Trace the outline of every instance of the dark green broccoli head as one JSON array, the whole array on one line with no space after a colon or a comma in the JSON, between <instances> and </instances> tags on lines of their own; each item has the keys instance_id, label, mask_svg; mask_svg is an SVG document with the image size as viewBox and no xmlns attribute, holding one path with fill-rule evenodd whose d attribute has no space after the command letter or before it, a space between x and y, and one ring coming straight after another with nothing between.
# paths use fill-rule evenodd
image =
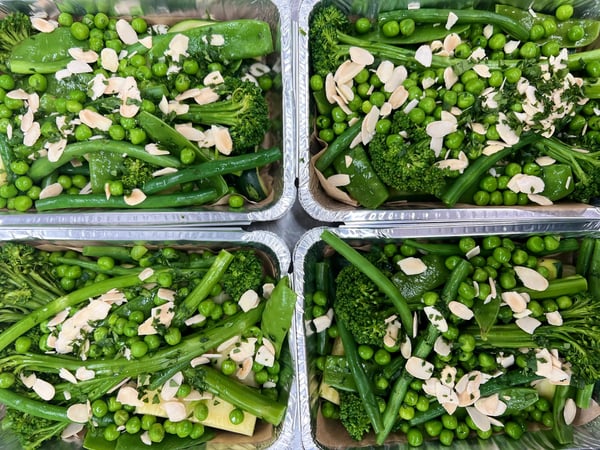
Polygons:
<instances>
[{"instance_id":1,"label":"dark green broccoli head","mask_svg":"<svg viewBox=\"0 0 600 450\"><path fill-rule=\"evenodd\" d=\"M15 434L23 448L32 449L38 448L45 442L52 439L57 438L70 422L61 422L35 417L12 408L6 408L6 414L2 421L2 429Z\"/></svg>"},{"instance_id":2,"label":"dark green broccoli head","mask_svg":"<svg viewBox=\"0 0 600 450\"><path fill-rule=\"evenodd\" d=\"M44 264L46 262L40 258L41 254L35 250L35 248L29 245L15 242L6 242L0 249L0 261L12 268L15 269L23 270L30 267L38 267Z\"/></svg>"},{"instance_id":3,"label":"dark green broccoli head","mask_svg":"<svg viewBox=\"0 0 600 450\"><path fill-rule=\"evenodd\" d=\"M345 428L352 439L359 441L362 439L365 434L371 431L371 423L369 417L366 412L363 404L358 394L352 392L340 391L340 410L339 414L341 423Z\"/></svg>"},{"instance_id":4,"label":"dark green broccoli head","mask_svg":"<svg viewBox=\"0 0 600 450\"><path fill-rule=\"evenodd\" d=\"M140 188L146 182L154 178L152 173L161 168L154 165L138 159L129 157L125 157L122 162L121 172L122 170L121 179L125 192L129 192L135 188Z\"/></svg>"},{"instance_id":5,"label":"dark green broccoli head","mask_svg":"<svg viewBox=\"0 0 600 450\"><path fill-rule=\"evenodd\" d=\"M326 6L321 4L315 7L310 19L309 30L309 50L313 72L324 77L328 74L336 71L342 61L342 55L338 54L338 31L346 33L350 30L350 22L346 14L336 6L330 5Z\"/></svg>"},{"instance_id":6,"label":"dark green broccoli head","mask_svg":"<svg viewBox=\"0 0 600 450\"><path fill-rule=\"evenodd\" d=\"M336 278L336 291L333 305L336 319L343 323L358 344L382 346L387 326L385 320L394 313L394 308L371 280L357 268L352 265L348 265L339 272Z\"/></svg>"},{"instance_id":7,"label":"dark green broccoli head","mask_svg":"<svg viewBox=\"0 0 600 450\"><path fill-rule=\"evenodd\" d=\"M227 269L223 277L221 284L224 290L233 300L238 301L243 293L251 289L257 291L261 287L264 274L262 261L255 251L248 249L246 250L240 250L234 253L234 257Z\"/></svg>"},{"instance_id":8,"label":"dark green broccoli head","mask_svg":"<svg viewBox=\"0 0 600 450\"><path fill-rule=\"evenodd\" d=\"M33 31L30 18L28 15L18 11L16 12L12 12L0 21L0 59L4 60L7 55L14 49L12 48L31 35Z\"/></svg>"},{"instance_id":9,"label":"dark green broccoli head","mask_svg":"<svg viewBox=\"0 0 600 450\"><path fill-rule=\"evenodd\" d=\"M385 184L401 192L420 193L430 194L436 196L441 195L446 185L445 171L434 165L436 161L436 155L430 147L430 139L422 128L416 128L414 124L409 124L407 115L400 111L393 116L393 122L391 134L377 133L368 146L368 150L374 170ZM405 139L400 136L401 131L411 133Z\"/></svg>"}]
</instances>

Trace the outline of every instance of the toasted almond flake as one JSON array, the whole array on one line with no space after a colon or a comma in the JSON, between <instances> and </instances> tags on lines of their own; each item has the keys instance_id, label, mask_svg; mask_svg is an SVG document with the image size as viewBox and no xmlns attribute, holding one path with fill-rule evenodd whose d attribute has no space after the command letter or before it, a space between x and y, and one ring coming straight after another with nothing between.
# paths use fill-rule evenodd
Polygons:
<instances>
[{"instance_id":1,"label":"toasted almond flake","mask_svg":"<svg viewBox=\"0 0 600 450\"><path fill-rule=\"evenodd\" d=\"M68 308L64 309L53 317L47 324L47 326L51 328L56 326L62 323L69 315L70 309Z\"/></svg>"},{"instance_id":2,"label":"toasted almond flake","mask_svg":"<svg viewBox=\"0 0 600 450\"><path fill-rule=\"evenodd\" d=\"M137 407L143 405L142 400L138 398L138 392L136 388L132 386L128 385L123 385L118 391L116 400L124 405Z\"/></svg>"},{"instance_id":3,"label":"toasted almond flake","mask_svg":"<svg viewBox=\"0 0 600 450\"><path fill-rule=\"evenodd\" d=\"M500 142L490 143L488 140L488 144L484 148L482 152L485 156L490 156L502 150L507 147L507 144Z\"/></svg>"},{"instance_id":4,"label":"toasted almond flake","mask_svg":"<svg viewBox=\"0 0 600 450\"><path fill-rule=\"evenodd\" d=\"M87 63L83 61L79 60L72 60L74 61L70 61L67 65L67 69L71 72L69 73L73 74L89 73L93 72L93 68Z\"/></svg>"},{"instance_id":5,"label":"toasted almond flake","mask_svg":"<svg viewBox=\"0 0 600 450\"><path fill-rule=\"evenodd\" d=\"M43 18L39 17L31 17L30 19L32 28L43 33L49 33L53 31L57 28L57 24L55 22L47 20Z\"/></svg>"},{"instance_id":6,"label":"toasted almond flake","mask_svg":"<svg viewBox=\"0 0 600 450\"><path fill-rule=\"evenodd\" d=\"M328 183L332 185L332 186L339 187L346 186L351 183L350 182L351 180L349 175L347 174L334 174L327 178Z\"/></svg>"},{"instance_id":7,"label":"toasted almond flake","mask_svg":"<svg viewBox=\"0 0 600 450\"><path fill-rule=\"evenodd\" d=\"M394 92L406 79L408 75L407 70L405 66L399 65L401 66L396 66L393 70L392 74L384 85L384 92Z\"/></svg>"},{"instance_id":8,"label":"toasted almond flake","mask_svg":"<svg viewBox=\"0 0 600 450\"><path fill-rule=\"evenodd\" d=\"M449 12L447 20L445 27L448 30L450 30L457 22L459 18L453 11Z\"/></svg>"},{"instance_id":9,"label":"toasted almond flake","mask_svg":"<svg viewBox=\"0 0 600 450\"><path fill-rule=\"evenodd\" d=\"M55 389L53 385L46 381L40 378L36 378L33 384L32 389L42 400L48 401L53 399L55 395Z\"/></svg>"},{"instance_id":10,"label":"toasted almond flake","mask_svg":"<svg viewBox=\"0 0 600 450\"><path fill-rule=\"evenodd\" d=\"M571 425L575 418L576 417L577 409L575 401L571 398L568 398L566 401L563 412L563 417L566 424L567 425Z\"/></svg>"},{"instance_id":11,"label":"toasted almond flake","mask_svg":"<svg viewBox=\"0 0 600 450\"><path fill-rule=\"evenodd\" d=\"M83 403L79 403L71 405L67 410L67 417L73 422L82 424L87 422L91 418L92 414L91 406L89 402Z\"/></svg>"},{"instance_id":12,"label":"toasted almond flake","mask_svg":"<svg viewBox=\"0 0 600 450\"><path fill-rule=\"evenodd\" d=\"M25 91L23 89L19 88L19 89L12 90L7 93L6 92L6 97L13 99L22 100L29 100L29 98L30 94L29 94Z\"/></svg>"},{"instance_id":13,"label":"toasted almond flake","mask_svg":"<svg viewBox=\"0 0 600 450\"><path fill-rule=\"evenodd\" d=\"M510 54L514 52L518 47L520 43L520 41L510 40L512 41L509 41L505 44L503 49L505 54L509 55Z\"/></svg>"},{"instance_id":14,"label":"toasted almond flake","mask_svg":"<svg viewBox=\"0 0 600 450\"><path fill-rule=\"evenodd\" d=\"M393 73L394 68L394 64L388 60L383 60L378 66L376 72L375 72L381 81L384 85L391 77Z\"/></svg>"},{"instance_id":15,"label":"toasted almond flake","mask_svg":"<svg viewBox=\"0 0 600 450\"><path fill-rule=\"evenodd\" d=\"M352 61L357 64L364 66L368 66L374 63L374 57L369 51L364 49L360 47L353 46L349 48L349 55Z\"/></svg>"},{"instance_id":16,"label":"toasted almond flake","mask_svg":"<svg viewBox=\"0 0 600 450\"><path fill-rule=\"evenodd\" d=\"M242 361L242 365L241 366L236 372L236 377L241 380L245 380L247 378L251 371L253 364L253 360L250 356Z\"/></svg>"},{"instance_id":17,"label":"toasted almond flake","mask_svg":"<svg viewBox=\"0 0 600 450\"><path fill-rule=\"evenodd\" d=\"M448 67L444 69L443 76L446 89L450 89L459 79L458 76L451 67Z\"/></svg>"},{"instance_id":18,"label":"toasted almond flake","mask_svg":"<svg viewBox=\"0 0 600 450\"><path fill-rule=\"evenodd\" d=\"M119 37L126 45L130 45L134 44L138 42L138 37L136 32L129 22L124 19L119 19L116 24L116 31Z\"/></svg>"},{"instance_id":19,"label":"toasted almond flake","mask_svg":"<svg viewBox=\"0 0 600 450\"><path fill-rule=\"evenodd\" d=\"M167 150L164 150L159 148L158 144L154 143L150 143L145 145L145 151L152 155L167 155L171 153Z\"/></svg>"},{"instance_id":20,"label":"toasted almond flake","mask_svg":"<svg viewBox=\"0 0 600 450\"><path fill-rule=\"evenodd\" d=\"M409 96L409 91L404 87L406 86L400 85L393 91L388 100L391 105L393 109L397 109L401 107L405 103Z\"/></svg>"},{"instance_id":21,"label":"toasted almond flake","mask_svg":"<svg viewBox=\"0 0 600 450\"><path fill-rule=\"evenodd\" d=\"M126 98L121 105L119 111L119 112L123 117L130 118L134 117L137 113L139 111L140 107L139 105L134 103L129 103Z\"/></svg>"},{"instance_id":22,"label":"toasted almond flake","mask_svg":"<svg viewBox=\"0 0 600 450\"><path fill-rule=\"evenodd\" d=\"M346 84L338 84L337 87L337 91L342 100L342 102L340 102L338 98L336 101L338 103L342 103L342 105L347 104L347 103L352 101L354 97L354 92L351 87ZM346 108L346 111L350 111L349 108Z\"/></svg>"},{"instance_id":23,"label":"toasted almond flake","mask_svg":"<svg viewBox=\"0 0 600 450\"><path fill-rule=\"evenodd\" d=\"M506 142L509 145L516 145L519 141L519 137L514 130L510 128L507 124L501 122L496 124L496 128L500 137L502 141Z\"/></svg>"},{"instance_id":24,"label":"toasted almond flake","mask_svg":"<svg viewBox=\"0 0 600 450\"><path fill-rule=\"evenodd\" d=\"M142 281L144 281L151 277L154 273L154 271L152 268L148 267L143 270L138 274L138 278Z\"/></svg>"},{"instance_id":25,"label":"toasted almond flake","mask_svg":"<svg viewBox=\"0 0 600 450\"><path fill-rule=\"evenodd\" d=\"M420 258L412 257L407 257L402 259L397 262L398 267L407 275L416 275L424 272L428 269L426 265Z\"/></svg>"},{"instance_id":26,"label":"toasted almond flake","mask_svg":"<svg viewBox=\"0 0 600 450\"><path fill-rule=\"evenodd\" d=\"M506 291L501 294L502 299L511 309L513 313L520 313L524 311L527 307L527 302L518 292L510 291Z\"/></svg>"},{"instance_id":27,"label":"toasted almond flake","mask_svg":"<svg viewBox=\"0 0 600 450\"><path fill-rule=\"evenodd\" d=\"M441 121L434 121L430 123L426 126L426 132L428 136L432 137L437 137L442 138L452 133L457 130L457 124L454 122L443 120L445 121L439 120Z\"/></svg>"},{"instance_id":28,"label":"toasted almond flake","mask_svg":"<svg viewBox=\"0 0 600 450\"><path fill-rule=\"evenodd\" d=\"M450 355L452 347L452 345L446 341L443 337L444 336L438 336L434 344L434 349L435 353L441 356L446 356Z\"/></svg>"},{"instance_id":29,"label":"toasted almond flake","mask_svg":"<svg viewBox=\"0 0 600 450\"><path fill-rule=\"evenodd\" d=\"M61 433L61 440L69 442L73 439L79 439L78 434L83 431L84 427L85 427L83 423L69 423L65 429Z\"/></svg>"},{"instance_id":30,"label":"toasted almond flake","mask_svg":"<svg viewBox=\"0 0 600 450\"><path fill-rule=\"evenodd\" d=\"M473 69L477 74L478 75L483 78L490 78L491 74L490 70L488 66L484 64L476 64L473 68Z\"/></svg>"},{"instance_id":31,"label":"toasted almond flake","mask_svg":"<svg viewBox=\"0 0 600 450\"><path fill-rule=\"evenodd\" d=\"M479 255L481 250L479 244L468 251L465 255L466 258L469 259L473 258L475 256Z\"/></svg>"},{"instance_id":32,"label":"toasted almond flake","mask_svg":"<svg viewBox=\"0 0 600 450\"><path fill-rule=\"evenodd\" d=\"M79 113L79 117L82 123L89 126L89 127L98 129L102 131L108 131L112 123L111 119L103 115L89 109L82 109Z\"/></svg>"},{"instance_id":33,"label":"toasted almond flake","mask_svg":"<svg viewBox=\"0 0 600 450\"><path fill-rule=\"evenodd\" d=\"M24 134L23 144L29 147L33 146L37 141L41 135L41 130L39 122L33 122L28 130Z\"/></svg>"},{"instance_id":34,"label":"toasted almond flake","mask_svg":"<svg viewBox=\"0 0 600 450\"><path fill-rule=\"evenodd\" d=\"M473 318L474 314L472 310L464 304L457 301L451 301L448 305L449 310L455 315L460 318L464 320L469 320Z\"/></svg>"},{"instance_id":35,"label":"toasted almond flake","mask_svg":"<svg viewBox=\"0 0 600 450\"><path fill-rule=\"evenodd\" d=\"M256 291L249 289L242 294L239 299L238 304L242 310L242 311L246 312L257 307L260 302L260 298Z\"/></svg>"},{"instance_id":36,"label":"toasted almond flake","mask_svg":"<svg viewBox=\"0 0 600 450\"><path fill-rule=\"evenodd\" d=\"M363 70L365 66L361 64L356 63L350 60L346 60L338 67L336 71L332 76L332 80L337 84L344 84L349 83Z\"/></svg>"},{"instance_id":37,"label":"toasted almond flake","mask_svg":"<svg viewBox=\"0 0 600 450\"><path fill-rule=\"evenodd\" d=\"M186 326L190 326L202 323L206 320L205 316L201 314L197 314L185 320L185 322L184 322Z\"/></svg>"},{"instance_id":38,"label":"toasted almond flake","mask_svg":"<svg viewBox=\"0 0 600 450\"><path fill-rule=\"evenodd\" d=\"M222 343L217 347L216 351L220 353L226 350L240 341L240 336L236 335L231 338L228 339Z\"/></svg>"},{"instance_id":39,"label":"toasted almond flake","mask_svg":"<svg viewBox=\"0 0 600 450\"><path fill-rule=\"evenodd\" d=\"M55 78L58 80L61 80L69 77L73 74L71 72L69 69L65 68L66 69L62 69L58 70L55 74Z\"/></svg>"},{"instance_id":40,"label":"toasted almond flake","mask_svg":"<svg viewBox=\"0 0 600 450\"><path fill-rule=\"evenodd\" d=\"M487 416L500 416L506 411L507 407L506 403L502 402L499 398L499 394L497 393L487 397L483 397L477 400L474 404L474 406L478 411Z\"/></svg>"},{"instance_id":41,"label":"toasted almond flake","mask_svg":"<svg viewBox=\"0 0 600 450\"><path fill-rule=\"evenodd\" d=\"M63 188L61 184L57 182L51 184L47 186L40 192L39 197L41 199L47 198L54 197L62 193Z\"/></svg>"},{"instance_id":42,"label":"toasted almond flake","mask_svg":"<svg viewBox=\"0 0 600 450\"><path fill-rule=\"evenodd\" d=\"M175 124L175 129L183 136L187 139L193 141L201 141L206 138L204 132L198 129L194 128L191 123L187 123L183 124Z\"/></svg>"},{"instance_id":43,"label":"toasted almond flake","mask_svg":"<svg viewBox=\"0 0 600 450\"><path fill-rule=\"evenodd\" d=\"M166 167L153 172L152 175L154 177L158 177L170 174L176 173L179 171L175 168L171 167Z\"/></svg>"},{"instance_id":44,"label":"toasted almond flake","mask_svg":"<svg viewBox=\"0 0 600 450\"><path fill-rule=\"evenodd\" d=\"M528 199L533 202L539 205L544 206L549 206L553 205L553 203L548 197L538 194L528 194Z\"/></svg>"},{"instance_id":45,"label":"toasted almond flake","mask_svg":"<svg viewBox=\"0 0 600 450\"><path fill-rule=\"evenodd\" d=\"M152 48L152 44L153 40L151 35L149 35L145 37L138 40L138 42L148 49Z\"/></svg>"},{"instance_id":46,"label":"toasted almond flake","mask_svg":"<svg viewBox=\"0 0 600 450\"><path fill-rule=\"evenodd\" d=\"M408 373L417 378L421 380L426 380L431 378L434 368L433 364L425 360L415 356L411 356L407 361L405 367Z\"/></svg>"},{"instance_id":47,"label":"toasted almond flake","mask_svg":"<svg viewBox=\"0 0 600 450\"><path fill-rule=\"evenodd\" d=\"M427 306L423 308L423 310L426 316L433 326L437 329L442 333L446 332L448 329L448 325L446 320L443 316L440 311L433 306Z\"/></svg>"},{"instance_id":48,"label":"toasted almond flake","mask_svg":"<svg viewBox=\"0 0 600 450\"><path fill-rule=\"evenodd\" d=\"M82 48L72 48L68 50L68 51L71 56L75 59L87 63L91 64L97 62L99 55L95 51L91 50L84 51Z\"/></svg>"},{"instance_id":49,"label":"toasted almond flake","mask_svg":"<svg viewBox=\"0 0 600 450\"><path fill-rule=\"evenodd\" d=\"M203 87L205 88L199 89L199 94L193 97L196 103L202 105L213 103L219 99L218 93L214 92L212 88L208 87Z\"/></svg>"},{"instance_id":50,"label":"toasted almond flake","mask_svg":"<svg viewBox=\"0 0 600 450\"><path fill-rule=\"evenodd\" d=\"M68 370L62 367L59 371L59 377L73 384L77 384L77 378Z\"/></svg>"},{"instance_id":51,"label":"toasted almond flake","mask_svg":"<svg viewBox=\"0 0 600 450\"><path fill-rule=\"evenodd\" d=\"M173 422L180 422L186 419L187 415L187 411L185 406L182 402L176 401L169 401L162 404L162 406L166 414L168 419Z\"/></svg>"},{"instance_id":52,"label":"toasted almond flake","mask_svg":"<svg viewBox=\"0 0 600 450\"><path fill-rule=\"evenodd\" d=\"M168 401L174 399L178 390L183 383L184 379L182 372L178 371L162 385L160 393L160 397L164 400Z\"/></svg>"},{"instance_id":53,"label":"toasted almond flake","mask_svg":"<svg viewBox=\"0 0 600 450\"><path fill-rule=\"evenodd\" d=\"M81 366L77 368L75 375L76 378L81 381L92 380L95 376L95 372L83 366Z\"/></svg>"},{"instance_id":54,"label":"toasted almond flake","mask_svg":"<svg viewBox=\"0 0 600 450\"><path fill-rule=\"evenodd\" d=\"M536 328L541 325L540 321L532 317L526 317L518 319L515 322L520 329L521 327L521 329L529 334L533 334Z\"/></svg>"},{"instance_id":55,"label":"toasted almond flake","mask_svg":"<svg viewBox=\"0 0 600 450\"><path fill-rule=\"evenodd\" d=\"M221 73L217 70L218 71L213 71L209 73L205 76L203 80L203 84L207 86L214 85L222 84L224 81L224 79Z\"/></svg>"},{"instance_id":56,"label":"toasted almond flake","mask_svg":"<svg viewBox=\"0 0 600 450\"><path fill-rule=\"evenodd\" d=\"M415 53L415 60L421 64L425 67L430 67L432 62L432 51L429 45L424 44L417 49Z\"/></svg>"},{"instance_id":57,"label":"toasted almond flake","mask_svg":"<svg viewBox=\"0 0 600 450\"><path fill-rule=\"evenodd\" d=\"M224 127L221 127L213 125L211 128L212 135L214 139L216 149L221 153L225 155L229 155L233 149L233 143L228 129Z\"/></svg>"},{"instance_id":58,"label":"toasted almond flake","mask_svg":"<svg viewBox=\"0 0 600 450\"><path fill-rule=\"evenodd\" d=\"M400 346L400 352L402 356L406 359L410 358L412 353L412 343L408 335L405 335L403 340Z\"/></svg>"},{"instance_id":59,"label":"toasted almond flake","mask_svg":"<svg viewBox=\"0 0 600 450\"><path fill-rule=\"evenodd\" d=\"M255 361L258 363L263 365L267 367L272 367L274 363L275 357L273 353L263 344L258 349L255 356Z\"/></svg>"},{"instance_id":60,"label":"toasted almond flake","mask_svg":"<svg viewBox=\"0 0 600 450\"><path fill-rule=\"evenodd\" d=\"M34 120L34 115L32 110L28 109L26 113L22 116L21 121L21 131L26 132L30 129L33 124Z\"/></svg>"},{"instance_id":61,"label":"toasted almond flake","mask_svg":"<svg viewBox=\"0 0 600 450\"><path fill-rule=\"evenodd\" d=\"M549 285L548 280L535 270L528 267L522 266L514 266L514 270L517 276L521 281L525 287L537 291L543 291L547 289Z\"/></svg>"},{"instance_id":62,"label":"toasted almond flake","mask_svg":"<svg viewBox=\"0 0 600 450\"><path fill-rule=\"evenodd\" d=\"M542 178L536 176L519 173L514 175L508 182L507 187L512 191L517 193L536 194L541 192L545 189L545 184Z\"/></svg>"},{"instance_id":63,"label":"toasted almond flake","mask_svg":"<svg viewBox=\"0 0 600 450\"><path fill-rule=\"evenodd\" d=\"M461 160L457 159L446 159L442 160L436 162L435 165L442 169L446 169L459 171L461 174L469 165L468 161Z\"/></svg>"},{"instance_id":64,"label":"toasted almond flake","mask_svg":"<svg viewBox=\"0 0 600 450\"><path fill-rule=\"evenodd\" d=\"M487 415L480 413L475 407L468 406L466 409L469 416L470 416L474 423L481 431L486 432L491 429L491 423L490 419Z\"/></svg>"},{"instance_id":65,"label":"toasted almond flake","mask_svg":"<svg viewBox=\"0 0 600 450\"><path fill-rule=\"evenodd\" d=\"M548 323L549 324L555 326L561 326L563 323L563 319L559 311L552 311L554 312L549 312L545 314L546 319Z\"/></svg>"},{"instance_id":66,"label":"toasted almond flake","mask_svg":"<svg viewBox=\"0 0 600 450\"><path fill-rule=\"evenodd\" d=\"M210 363L210 359L204 356L200 356L191 360L190 363L191 367L194 368L200 365L202 365Z\"/></svg>"},{"instance_id":67,"label":"toasted almond flake","mask_svg":"<svg viewBox=\"0 0 600 450\"><path fill-rule=\"evenodd\" d=\"M124 200L126 204L132 206L140 204L146 199L146 195L139 189L135 188L136 189L133 189L130 195L127 195L123 197Z\"/></svg>"},{"instance_id":68,"label":"toasted almond flake","mask_svg":"<svg viewBox=\"0 0 600 450\"><path fill-rule=\"evenodd\" d=\"M449 33L444 39L442 46L443 50L449 55L453 53L456 48L462 41L461 37L456 33Z\"/></svg>"},{"instance_id":69,"label":"toasted almond flake","mask_svg":"<svg viewBox=\"0 0 600 450\"><path fill-rule=\"evenodd\" d=\"M210 36L210 45L213 46L222 46L225 44L225 40L223 35L219 34L215 34Z\"/></svg>"},{"instance_id":70,"label":"toasted almond flake","mask_svg":"<svg viewBox=\"0 0 600 450\"><path fill-rule=\"evenodd\" d=\"M249 68L249 73L254 76L257 77L267 74L271 71L271 68L267 65L261 62L254 62Z\"/></svg>"}]
</instances>

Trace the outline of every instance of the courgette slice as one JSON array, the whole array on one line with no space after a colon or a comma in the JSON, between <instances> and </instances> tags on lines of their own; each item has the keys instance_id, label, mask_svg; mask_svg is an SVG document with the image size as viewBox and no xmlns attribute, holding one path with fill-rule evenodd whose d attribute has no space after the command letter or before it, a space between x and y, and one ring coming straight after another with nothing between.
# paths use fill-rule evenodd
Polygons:
<instances>
[{"instance_id":1,"label":"courgette slice","mask_svg":"<svg viewBox=\"0 0 600 450\"><path fill-rule=\"evenodd\" d=\"M244 170L236 180L236 187L239 193L241 194L251 201L258 202L267 198L269 194L269 190L265 185L259 173L260 168L253 168L255 169Z\"/></svg>"}]
</instances>

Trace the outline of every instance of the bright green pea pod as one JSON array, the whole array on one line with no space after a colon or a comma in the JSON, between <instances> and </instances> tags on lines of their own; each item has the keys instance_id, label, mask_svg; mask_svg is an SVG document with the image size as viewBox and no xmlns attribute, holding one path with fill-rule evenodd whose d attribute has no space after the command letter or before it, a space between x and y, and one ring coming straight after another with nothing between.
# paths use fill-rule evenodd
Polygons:
<instances>
[{"instance_id":1,"label":"bright green pea pod","mask_svg":"<svg viewBox=\"0 0 600 450\"><path fill-rule=\"evenodd\" d=\"M288 286L288 278L284 277L277 283L266 304L263 313L261 323L261 328L263 336L267 337L274 347L276 352L275 356L278 357L291 324L293 314L296 303L296 293Z\"/></svg>"},{"instance_id":2,"label":"bright green pea pod","mask_svg":"<svg viewBox=\"0 0 600 450\"><path fill-rule=\"evenodd\" d=\"M154 450L179 450L203 448L203 444L214 438L217 431L207 428L201 438L193 439L189 437L181 438L175 435L165 435L164 439L158 443L153 442L151 448ZM122 433L119 437L116 442L115 450L143 450L149 447L141 441L139 434L134 434Z\"/></svg>"},{"instance_id":3,"label":"bright green pea pod","mask_svg":"<svg viewBox=\"0 0 600 450\"><path fill-rule=\"evenodd\" d=\"M554 16L538 13L534 17L529 11L510 6L498 4L495 8L496 13L510 18L521 23L526 29L530 29L537 24L542 24L545 19L554 19L557 25L556 32L549 36L539 43L550 41L557 43L560 47L575 48L584 47L593 43L597 40L600 33L600 21L585 19L571 19L563 21L557 21ZM571 28L578 25L582 27L584 31L583 37L576 41L571 41L568 37L568 33Z\"/></svg>"},{"instance_id":4,"label":"bright green pea pod","mask_svg":"<svg viewBox=\"0 0 600 450\"><path fill-rule=\"evenodd\" d=\"M88 161L90 176L90 183L93 194L105 193L105 184L115 179L123 158L121 154L102 151L95 153L91 153L88 157Z\"/></svg>"},{"instance_id":5,"label":"bright green pea pod","mask_svg":"<svg viewBox=\"0 0 600 450\"><path fill-rule=\"evenodd\" d=\"M273 41L269 24L263 21L248 19L225 21L194 28L177 33L170 33L154 36L152 48L148 50L148 55L153 60L164 56L169 47L171 41L178 33L189 37L187 52L191 57L227 62L264 56L274 51Z\"/></svg>"},{"instance_id":6,"label":"bright green pea pod","mask_svg":"<svg viewBox=\"0 0 600 450\"><path fill-rule=\"evenodd\" d=\"M510 387L512 388L505 389L498 392L500 400L507 405L507 409L503 415L515 414L534 404L539 398L538 392L533 388L528 388Z\"/></svg>"},{"instance_id":7,"label":"bright green pea pod","mask_svg":"<svg viewBox=\"0 0 600 450\"><path fill-rule=\"evenodd\" d=\"M342 187L362 206L369 209L376 209L387 200L389 193L387 188L374 170L366 153L362 146L357 146L340 155L335 159L333 164L338 174L345 174L349 176L350 183Z\"/></svg>"},{"instance_id":8,"label":"bright green pea pod","mask_svg":"<svg viewBox=\"0 0 600 450\"><path fill-rule=\"evenodd\" d=\"M544 190L541 194L553 201L556 201L566 197L573 192L575 184L571 168L568 164L558 164L556 163L551 165L542 167L542 172L541 177L544 182Z\"/></svg>"},{"instance_id":9,"label":"bright green pea pod","mask_svg":"<svg viewBox=\"0 0 600 450\"><path fill-rule=\"evenodd\" d=\"M67 67L65 66L74 59L69 55L68 50L77 47L87 50L88 40L79 41L72 36L69 28L64 27L60 27L49 33L39 33L31 36L14 47L8 60L8 66L13 73L22 74L42 73L47 74L54 73Z\"/></svg>"},{"instance_id":10,"label":"bright green pea pod","mask_svg":"<svg viewBox=\"0 0 600 450\"><path fill-rule=\"evenodd\" d=\"M379 30L362 35L367 41L398 45L407 45L423 43L428 43L435 40L442 40L451 33L461 34L470 29L470 25L456 25L450 29L437 25L421 24L409 35L398 34L397 36L391 37L386 36Z\"/></svg>"}]
</instances>

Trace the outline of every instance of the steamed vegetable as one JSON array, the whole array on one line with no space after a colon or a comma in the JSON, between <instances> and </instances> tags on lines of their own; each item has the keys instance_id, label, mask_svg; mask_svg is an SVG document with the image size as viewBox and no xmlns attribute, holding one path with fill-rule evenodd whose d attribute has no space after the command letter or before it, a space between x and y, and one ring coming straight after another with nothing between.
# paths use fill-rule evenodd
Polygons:
<instances>
[{"instance_id":1,"label":"steamed vegetable","mask_svg":"<svg viewBox=\"0 0 600 450\"><path fill-rule=\"evenodd\" d=\"M556 235L503 236L495 235L423 240L403 239L370 242L356 248L327 229L320 237L327 246L324 259L315 265L315 284L307 284L304 309L309 352L309 367L314 362L314 378L319 381L320 412L326 419L338 419L353 440L388 445L395 441L397 432L412 446L420 446L424 439L437 439L444 447L475 434L483 440L500 431L517 440L532 426L542 425L551 429L555 440L563 446L572 443L574 415L578 408L589 408L594 385L600 377L599 342L595 319L600 311L600 298L589 288L597 283L597 271L585 270L586 276L578 273L595 262L593 254L597 237L567 238ZM398 306L371 278L372 271L364 261L374 264L380 275L399 286L412 286L410 291L403 287L404 305L413 317L414 327L401 324ZM334 272L328 279L321 276L323 264Z\"/></svg>"},{"instance_id":2,"label":"steamed vegetable","mask_svg":"<svg viewBox=\"0 0 600 450\"><path fill-rule=\"evenodd\" d=\"M2 283L0 287L4 305L0 310L0 402L8 408L2 427L16 434L25 449L35 449L47 440L70 436L70 430L86 429L85 445L147 445L164 441L164 445L198 445L213 438L215 428L251 436L259 419L278 426L285 417L290 379L287 339L296 300L286 278L274 279L254 248L192 252L172 247L156 249L139 244L131 247L85 247L80 253L72 250L46 252L22 243L5 243L0 249L0 272L16 281ZM13 284L25 279L23 287ZM231 291L232 284L243 291Z\"/></svg>"}]
</instances>

